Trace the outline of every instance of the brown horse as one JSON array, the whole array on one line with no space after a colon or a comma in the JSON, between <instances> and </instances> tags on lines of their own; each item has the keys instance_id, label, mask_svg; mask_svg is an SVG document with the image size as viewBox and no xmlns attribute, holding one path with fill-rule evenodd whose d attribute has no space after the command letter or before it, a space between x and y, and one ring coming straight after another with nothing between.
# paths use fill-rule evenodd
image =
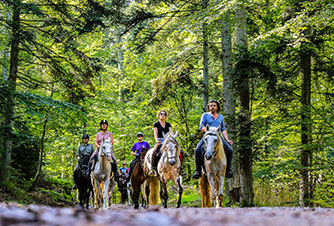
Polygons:
<instances>
[{"instance_id":1,"label":"brown horse","mask_svg":"<svg viewBox=\"0 0 334 226\"><path fill-rule=\"evenodd\" d=\"M205 149L204 158L204 165L207 173L201 177L199 182L200 186L200 191L202 198L202 207L221 207L223 202L223 188L227 162L221 138L219 134L220 128L212 127L208 128L207 126L207 131L203 137L204 141L204 151ZM219 201L216 203L217 196Z\"/></svg>"},{"instance_id":2,"label":"brown horse","mask_svg":"<svg viewBox=\"0 0 334 226\"><path fill-rule=\"evenodd\" d=\"M147 178L144 174L143 166L145 157L148 150L149 149L142 148L142 150L138 159L133 168L130 179L133 190L132 200L134 204L134 208L137 209L139 208L139 197L141 189L141 186Z\"/></svg>"}]
</instances>

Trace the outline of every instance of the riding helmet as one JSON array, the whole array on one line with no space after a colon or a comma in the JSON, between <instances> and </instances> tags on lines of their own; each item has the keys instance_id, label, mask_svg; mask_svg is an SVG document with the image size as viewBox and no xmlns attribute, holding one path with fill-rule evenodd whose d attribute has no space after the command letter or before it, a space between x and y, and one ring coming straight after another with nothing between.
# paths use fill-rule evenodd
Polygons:
<instances>
[{"instance_id":1,"label":"riding helmet","mask_svg":"<svg viewBox=\"0 0 334 226\"><path fill-rule=\"evenodd\" d=\"M144 136L142 132L138 132L136 136L138 137L139 136Z\"/></svg>"},{"instance_id":2,"label":"riding helmet","mask_svg":"<svg viewBox=\"0 0 334 226\"><path fill-rule=\"evenodd\" d=\"M100 126L101 128L102 124L107 124L108 127L108 123L107 120L103 119L102 121L101 119Z\"/></svg>"},{"instance_id":3,"label":"riding helmet","mask_svg":"<svg viewBox=\"0 0 334 226\"><path fill-rule=\"evenodd\" d=\"M82 139L86 139L85 138L89 139L89 135L88 134L84 134L82 137Z\"/></svg>"}]
</instances>

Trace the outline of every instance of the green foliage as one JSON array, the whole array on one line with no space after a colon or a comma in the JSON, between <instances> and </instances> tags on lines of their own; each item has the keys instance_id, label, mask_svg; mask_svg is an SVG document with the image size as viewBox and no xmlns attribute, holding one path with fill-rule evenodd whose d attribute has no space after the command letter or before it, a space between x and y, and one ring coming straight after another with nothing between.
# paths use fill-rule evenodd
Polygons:
<instances>
[{"instance_id":1,"label":"green foliage","mask_svg":"<svg viewBox=\"0 0 334 226\"><path fill-rule=\"evenodd\" d=\"M200 138L198 126L202 111L202 21L207 21L209 45L209 97L223 101L221 50L221 17L228 10L233 16L237 2L210 0L206 10L201 9L201 1L130 1L86 1L82 2L62 1L65 5L60 8L57 1L46 4L43 0L32 3L22 3L22 39L20 43L19 67L15 97L14 139L11 177L15 182L2 185L8 193L17 183L23 188L16 193L22 194L29 188L36 171L43 133L45 131L42 173L48 184L40 191L56 200L68 203L71 199L72 174L76 163L75 155L83 133L89 133L92 145L102 119L107 119L115 140L115 153L118 160L129 163L133 158L129 152L136 141L136 133L142 131L150 145L154 145L152 124L157 120L156 113L161 109L165 109L174 132L179 131L178 139L186 155L184 169L186 173L183 205L200 206L198 191L191 177L194 166L193 151ZM246 5L249 50L247 54L238 55L233 49L233 63L242 57L234 72L235 81L246 72L250 74L251 108L251 139L241 145L248 146L252 143L255 206L298 206L299 172L302 168L300 164L300 132L301 120L300 89L301 83L299 65L301 52L310 51L312 56L312 79L311 112L313 165L310 169L314 187L313 203L317 206L333 207L332 181L334 114L333 59L333 5L331 1L248 1ZM8 29L10 24L4 15L12 10L12 1L2 1L1 5L0 52L5 53L12 35ZM3 126L6 98L10 91L5 80L0 79L1 160L3 156ZM0 70L8 67L9 58L2 54ZM233 28L236 22L231 16L231 24ZM231 35L235 36L236 31L232 28ZM25 202L32 201L27 195ZM311 33L305 34L307 28ZM241 121L237 126L246 123ZM47 118L45 130L43 126Z\"/></svg>"}]
</instances>

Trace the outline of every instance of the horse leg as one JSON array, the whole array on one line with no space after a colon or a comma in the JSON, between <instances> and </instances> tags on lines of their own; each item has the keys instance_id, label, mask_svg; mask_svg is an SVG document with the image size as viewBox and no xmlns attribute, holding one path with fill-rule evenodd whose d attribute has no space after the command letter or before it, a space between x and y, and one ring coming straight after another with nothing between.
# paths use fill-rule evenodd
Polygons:
<instances>
[{"instance_id":1,"label":"horse leg","mask_svg":"<svg viewBox=\"0 0 334 226\"><path fill-rule=\"evenodd\" d=\"M179 176L177 177L177 181L179 196L177 206L177 208L179 208L181 204L181 199L183 191L183 189L181 183L181 177Z\"/></svg>"},{"instance_id":2,"label":"horse leg","mask_svg":"<svg viewBox=\"0 0 334 226\"><path fill-rule=\"evenodd\" d=\"M208 173L207 176L211 189L211 199L213 207L216 207L216 198L215 183L215 177L210 173Z\"/></svg>"},{"instance_id":3,"label":"horse leg","mask_svg":"<svg viewBox=\"0 0 334 226\"><path fill-rule=\"evenodd\" d=\"M83 192L84 192L81 184L79 184L78 188L79 198L78 196L79 200L79 204L82 209L84 209L83 198Z\"/></svg>"},{"instance_id":4,"label":"horse leg","mask_svg":"<svg viewBox=\"0 0 334 226\"><path fill-rule=\"evenodd\" d=\"M109 178L108 176L104 182L103 198L103 209L108 209L109 207L109 196L108 194L109 190L109 186L110 180L109 182Z\"/></svg>"},{"instance_id":5,"label":"horse leg","mask_svg":"<svg viewBox=\"0 0 334 226\"><path fill-rule=\"evenodd\" d=\"M149 179L145 181L144 186L145 184L144 188L145 186L146 200L146 208L150 207L149 206L150 189L150 181Z\"/></svg>"},{"instance_id":6,"label":"horse leg","mask_svg":"<svg viewBox=\"0 0 334 226\"><path fill-rule=\"evenodd\" d=\"M139 208L139 202L140 188L140 184L138 184L134 182L135 183L132 183L134 191L133 192L133 196L134 208L137 209Z\"/></svg>"},{"instance_id":7,"label":"horse leg","mask_svg":"<svg viewBox=\"0 0 334 226\"><path fill-rule=\"evenodd\" d=\"M161 185L160 196L162 204L164 208L167 208L167 201L168 197L166 182L165 184L162 180L161 183Z\"/></svg>"},{"instance_id":8,"label":"horse leg","mask_svg":"<svg viewBox=\"0 0 334 226\"><path fill-rule=\"evenodd\" d=\"M224 180L224 176L219 176L219 185L218 200L218 207L222 207L223 205L223 190Z\"/></svg>"},{"instance_id":9,"label":"horse leg","mask_svg":"<svg viewBox=\"0 0 334 226\"><path fill-rule=\"evenodd\" d=\"M98 207L98 197L97 184L95 179L93 178L91 178L93 189L93 198L94 196L93 205L96 210Z\"/></svg>"}]
</instances>

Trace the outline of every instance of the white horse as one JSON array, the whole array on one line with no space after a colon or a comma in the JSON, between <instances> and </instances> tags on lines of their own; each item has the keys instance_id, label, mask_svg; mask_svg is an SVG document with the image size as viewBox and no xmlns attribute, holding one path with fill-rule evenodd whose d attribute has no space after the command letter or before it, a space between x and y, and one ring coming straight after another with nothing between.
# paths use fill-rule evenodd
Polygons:
<instances>
[{"instance_id":1,"label":"white horse","mask_svg":"<svg viewBox=\"0 0 334 226\"><path fill-rule=\"evenodd\" d=\"M181 204L181 200L183 189L181 184L182 178L180 174L181 166L181 162L180 158L181 148L179 144L176 139L178 132L175 133L175 136L171 131L165 135L164 133L164 140L163 144L160 149L162 155L158 163L157 169L158 171L158 177L160 181L161 192L160 193L160 198L164 207L167 208L167 201L168 197L167 188L167 181L172 180L178 187L178 192L179 194L177 206L179 208ZM144 172L147 173L153 168L151 162L154 150L150 149L145 157L144 168ZM153 186L154 181L154 177L149 178L151 182L150 189L150 201L158 199L153 197L157 192L158 186Z\"/></svg>"},{"instance_id":2,"label":"white horse","mask_svg":"<svg viewBox=\"0 0 334 226\"><path fill-rule=\"evenodd\" d=\"M223 188L227 162L221 138L219 134L220 128L212 127L208 128L207 125L207 131L204 135L204 151L205 149L204 158L204 165L207 173L200 178L200 191L202 198L202 207L221 207L223 202ZM216 206L217 193L218 191L218 201Z\"/></svg>"},{"instance_id":3,"label":"white horse","mask_svg":"<svg viewBox=\"0 0 334 226\"><path fill-rule=\"evenodd\" d=\"M94 169L91 173L91 178L94 192L95 208L100 208L102 203L103 198L103 209L108 209L109 207L110 194L113 189L115 184L114 181L110 182L111 176L111 164L110 164L112 153L113 147L110 138L103 140L100 146L98 154L98 161L95 165ZM102 190L102 185L103 186L103 192ZM104 193L102 197L102 192Z\"/></svg>"}]
</instances>

